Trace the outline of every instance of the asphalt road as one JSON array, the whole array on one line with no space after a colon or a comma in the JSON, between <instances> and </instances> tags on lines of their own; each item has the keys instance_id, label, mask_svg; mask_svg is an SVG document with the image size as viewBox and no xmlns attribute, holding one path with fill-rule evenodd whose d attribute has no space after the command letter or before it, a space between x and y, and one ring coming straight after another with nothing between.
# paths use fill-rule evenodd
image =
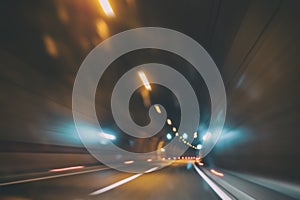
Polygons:
<instances>
[{"instance_id":1,"label":"asphalt road","mask_svg":"<svg viewBox=\"0 0 300 200\"><path fill-rule=\"evenodd\" d=\"M194 168L191 162L183 161L176 161L171 165L160 170L144 174L131 174L119 172L108 168L103 167L98 170L93 169L92 172L85 172L81 174L75 174L68 176L46 178L43 180L39 180L2 186L0 188L0 199L9 200L46 200L61 199L65 200L102 199L124 200L131 199L147 200L168 199L178 199L182 200L191 199L221 199L220 196L206 179L201 176ZM245 197L241 196L229 199L260 199L255 197L256 190L259 195L265 199L269 199L268 196L273 199L292 199L277 192L268 190L262 187L248 183L243 182L238 178L228 174L223 177L209 178L214 182L221 178L223 181L230 182L234 179L235 185L244 185L250 193L246 194L241 191L239 195L246 195ZM267 190L267 196L262 196L263 190ZM207 169L202 169L202 172L210 173ZM224 189L224 187L217 183L218 188Z\"/></svg>"},{"instance_id":2,"label":"asphalt road","mask_svg":"<svg viewBox=\"0 0 300 200\"><path fill-rule=\"evenodd\" d=\"M128 174L109 169L88 173L76 175L23 183L6 186L2 186L0 189L1 199L44 199L65 199L63 200L72 199L128 199L196 199L220 199L209 186L197 173L190 164L187 170L187 165L182 163L175 163L168 167L154 172L141 175L135 179L115 188L100 194L94 195L89 195L92 193L102 188L106 187L130 177L134 176L136 174Z\"/></svg>"}]
</instances>

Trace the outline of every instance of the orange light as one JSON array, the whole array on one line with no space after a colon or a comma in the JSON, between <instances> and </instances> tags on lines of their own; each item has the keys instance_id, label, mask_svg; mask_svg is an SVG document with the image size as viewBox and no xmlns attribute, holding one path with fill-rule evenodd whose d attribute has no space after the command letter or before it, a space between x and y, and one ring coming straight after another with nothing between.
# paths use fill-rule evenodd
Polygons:
<instances>
[{"instance_id":1,"label":"orange light","mask_svg":"<svg viewBox=\"0 0 300 200\"><path fill-rule=\"evenodd\" d=\"M128 160L130 161L124 161L124 164L131 164L135 162L132 160Z\"/></svg>"},{"instance_id":2,"label":"orange light","mask_svg":"<svg viewBox=\"0 0 300 200\"><path fill-rule=\"evenodd\" d=\"M47 53L51 56L56 58L58 55L58 48L56 43L52 37L48 35L45 35L43 38Z\"/></svg>"},{"instance_id":3,"label":"orange light","mask_svg":"<svg viewBox=\"0 0 300 200\"><path fill-rule=\"evenodd\" d=\"M105 39L109 37L109 28L107 24L104 20L99 20L96 24L96 29L98 34L100 38L104 40Z\"/></svg>"},{"instance_id":4,"label":"orange light","mask_svg":"<svg viewBox=\"0 0 300 200\"><path fill-rule=\"evenodd\" d=\"M84 168L84 166L74 166L72 167L60 168L49 170L49 172L59 172L71 170L80 169Z\"/></svg>"},{"instance_id":5,"label":"orange light","mask_svg":"<svg viewBox=\"0 0 300 200\"><path fill-rule=\"evenodd\" d=\"M210 172L218 176L223 177L225 175L223 173L215 171L214 169L209 170L212 171Z\"/></svg>"}]
</instances>

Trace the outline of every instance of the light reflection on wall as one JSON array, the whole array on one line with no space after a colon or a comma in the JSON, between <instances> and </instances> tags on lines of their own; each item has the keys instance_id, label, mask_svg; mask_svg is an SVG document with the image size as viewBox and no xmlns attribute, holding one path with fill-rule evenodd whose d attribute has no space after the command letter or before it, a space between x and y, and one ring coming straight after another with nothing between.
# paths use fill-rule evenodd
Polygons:
<instances>
[{"instance_id":1,"label":"light reflection on wall","mask_svg":"<svg viewBox=\"0 0 300 200\"><path fill-rule=\"evenodd\" d=\"M57 127L53 128L53 130L51 133L50 140L53 141L57 142L57 144L72 145L78 146L82 146L82 143L78 134L75 126L73 121L69 121L71 122L66 122L60 123ZM107 144L109 140L113 140L111 138L117 139L116 135L113 131L108 129L104 129L101 131L94 126L87 123L84 123L80 124L80 129L85 131L85 141L91 144L103 144L103 145Z\"/></svg>"},{"instance_id":2,"label":"light reflection on wall","mask_svg":"<svg viewBox=\"0 0 300 200\"><path fill-rule=\"evenodd\" d=\"M251 139L249 134L248 134L246 129L242 128L231 129L225 128L224 128L222 133L215 147L217 151L218 150L229 149L233 147L234 146L243 144L245 142L250 140Z\"/></svg>"}]
</instances>

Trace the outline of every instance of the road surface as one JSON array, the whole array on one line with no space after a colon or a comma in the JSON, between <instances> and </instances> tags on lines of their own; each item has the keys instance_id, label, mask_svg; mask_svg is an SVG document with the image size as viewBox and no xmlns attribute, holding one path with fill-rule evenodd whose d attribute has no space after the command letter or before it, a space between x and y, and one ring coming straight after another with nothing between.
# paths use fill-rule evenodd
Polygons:
<instances>
[{"instance_id":1,"label":"road surface","mask_svg":"<svg viewBox=\"0 0 300 200\"><path fill-rule=\"evenodd\" d=\"M160 170L143 174L135 174L123 173L103 166L91 169L87 169L79 171L75 169L67 172L59 173L49 173L40 177L31 178L27 178L18 182L7 182L7 185L2 185L0 189L0 199L9 200L25 200L34 199L43 200L62 199L66 200L101 199L140 199L144 200L169 199L238 199L242 198L251 199L292 199L292 198L242 179L230 174L225 174L224 177L218 177L210 173L208 169L200 167L199 165L193 165L193 161L175 161L173 164ZM204 174L205 178L199 174L199 169ZM220 196L218 189L226 196ZM227 183L235 183L229 187ZM228 188L232 191L227 190Z\"/></svg>"}]
</instances>

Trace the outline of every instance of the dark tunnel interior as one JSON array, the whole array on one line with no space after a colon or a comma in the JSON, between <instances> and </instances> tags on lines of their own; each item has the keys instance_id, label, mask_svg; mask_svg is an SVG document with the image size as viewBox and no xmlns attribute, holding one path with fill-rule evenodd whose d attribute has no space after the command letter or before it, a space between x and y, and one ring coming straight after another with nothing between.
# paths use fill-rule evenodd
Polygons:
<instances>
[{"instance_id":1,"label":"dark tunnel interior","mask_svg":"<svg viewBox=\"0 0 300 200\"><path fill-rule=\"evenodd\" d=\"M76 76L82 63L91 50L110 37L127 30L143 27L160 27L174 30L183 33L198 42L209 54L219 70L225 86L227 106L226 119L221 136L211 152L203 158L204 164L211 168L216 168L263 177L299 185L300 173L299 123L300 119L300 11L300 2L296 0L207 0L193 1L155 0L151 1L141 0L109 0L114 10L114 17L109 17L99 0L45 0L9 1L1 1L1 31L0 35L1 51L0 85L2 93L0 97L1 121L0 147L1 151L0 176L1 183L29 173L34 173L56 168L71 166L92 166L102 164L88 152L78 134L73 120L72 107L72 92ZM123 74L139 65L147 63L162 63L175 69L185 77L192 86L199 101L200 119L197 134L203 140L209 124L212 110L208 90L204 80L188 61L170 52L148 48L129 52L115 60L104 73L97 87L95 108L99 121L108 132L113 133L113 144L128 151L140 153L154 151L170 143L168 136L173 130L166 124L158 134L149 138L137 138L123 132L115 122L110 103L114 87ZM140 86L131 97L128 108L134 122L142 126L149 123L148 109L153 104L162 104L175 127L182 122L179 101L171 90L158 84L151 84L152 88L150 93ZM48 199L22 192L27 189L6 189L0 198L9 199L9 196L25 196L24 199ZM193 141L185 153L177 156L198 156L198 141ZM119 199L108 194L107 199ZM190 188L195 187L191 177ZM87 122L86 129L93 129ZM168 174L171 181L175 177ZM57 199L69 199L63 196Z\"/></svg>"}]
</instances>

